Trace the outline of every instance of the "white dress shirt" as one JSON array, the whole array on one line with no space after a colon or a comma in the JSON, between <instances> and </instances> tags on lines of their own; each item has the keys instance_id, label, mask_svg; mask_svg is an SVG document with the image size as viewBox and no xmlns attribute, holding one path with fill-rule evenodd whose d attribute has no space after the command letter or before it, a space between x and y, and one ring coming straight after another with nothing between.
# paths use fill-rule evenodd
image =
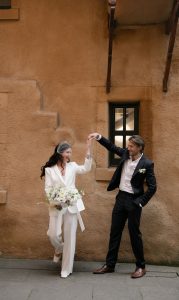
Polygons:
<instances>
[{"instance_id":1,"label":"white dress shirt","mask_svg":"<svg viewBox=\"0 0 179 300\"><path fill-rule=\"evenodd\" d=\"M135 169L143 154L141 154L141 155L138 159L134 160L131 159L131 158L125 161L123 167L121 175L121 178L119 188L122 192L123 191L133 194L134 193L131 184L131 179Z\"/></svg>"}]
</instances>

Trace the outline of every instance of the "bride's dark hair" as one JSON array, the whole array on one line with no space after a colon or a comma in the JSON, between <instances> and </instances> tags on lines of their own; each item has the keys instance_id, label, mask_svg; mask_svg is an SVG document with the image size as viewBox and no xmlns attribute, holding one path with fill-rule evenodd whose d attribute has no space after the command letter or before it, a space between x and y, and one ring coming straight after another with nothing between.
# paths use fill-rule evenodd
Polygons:
<instances>
[{"instance_id":1,"label":"bride's dark hair","mask_svg":"<svg viewBox=\"0 0 179 300\"><path fill-rule=\"evenodd\" d=\"M54 152L50 158L49 159L44 166L41 167L41 174L40 176L42 180L43 176L45 176L45 168L50 167L51 167L57 164L58 160L59 161L62 163L63 163L63 159L62 155L57 152L58 144L55 148Z\"/></svg>"},{"instance_id":2,"label":"bride's dark hair","mask_svg":"<svg viewBox=\"0 0 179 300\"><path fill-rule=\"evenodd\" d=\"M51 156L44 166L41 167L41 174L40 176L42 180L43 176L45 176L45 168L50 167L51 167L57 164L58 161L60 161L62 169L63 169L63 158L61 154L62 153L69 148L71 148L71 145L69 144L65 141L64 141L62 142L55 147L53 155Z\"/></svg>"}]
</instances>

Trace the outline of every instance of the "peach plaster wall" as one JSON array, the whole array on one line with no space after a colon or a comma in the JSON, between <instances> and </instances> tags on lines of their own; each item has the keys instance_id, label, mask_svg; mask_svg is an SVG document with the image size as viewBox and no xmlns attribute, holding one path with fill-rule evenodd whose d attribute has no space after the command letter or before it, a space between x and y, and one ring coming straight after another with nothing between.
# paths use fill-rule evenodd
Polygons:
<instances>
[{"instance_id":1,"label":"peach plaster wall","mask_svg":"<svg viewBox=\"0 0 179 300\"><path fill-rule=\"evenodd\" d=\"M53 252L46 235L48 220L48 211L43 201L44 195L43 188L44 182L39 179L40 167L52 153L54 145L65 138L73 144L73 159L79 163L83 162L85 150L85 141L88 133L97 130L108 137L108 101L140 101L140 132L146 140L146 153L155 163L155 168L158 184L158 191L148 205L144 208L141 227L143 232L146 261L153 263L179 263L178 182L179 168L177 158L179 147L178 139L179 83L179 38L178 34L175 48L168 93L163 95L161 85L168 42L168 38L164 33L164 25L124 29L117 28L114 43L111 93L106 96L104 87L106 73L107 47L106 6L100 1L44 1L19 1L20 13L20 20L12 21L0 21L0 117L1 121L0 134L0 160L1 164L0 185L0 249L2 257L52 258ZM112 209L116 192L106 193L106 187L114 169L108 168L106 151L96 143L93 147L93 169L89 174L78 178L78 185L85 190L84 200L86 208L83 216L86 227L85 233L78 231L76 259L89 260L104 260L106 255ZM134 261L126 227L123 237L119 259L123 261Z\"/></svg>"}]
</instances>

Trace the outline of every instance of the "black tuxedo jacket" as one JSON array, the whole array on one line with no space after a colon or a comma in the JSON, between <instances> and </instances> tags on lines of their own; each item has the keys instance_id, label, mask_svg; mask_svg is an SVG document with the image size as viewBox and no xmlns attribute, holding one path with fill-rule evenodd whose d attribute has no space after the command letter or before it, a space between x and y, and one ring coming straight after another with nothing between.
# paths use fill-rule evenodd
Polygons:
<instances>
[{"instance_id":1,"label":"black tuxedo jacket","mask_svg":"<svg viewBox=\"0 0 179 300\"><path fill-rule=\"evenodd\" d=\"M134 202L137 206L140 204L143 206L145 206L154 194L156 191L156 180L154 172L154 163L143 155L139 161L134 171L133 175L131 179L131 184L135 197ZM100 138L102 139L98 140L98 142L107 149L121 157L121 159L117 168L112 177L107 189L109 191L114 190L114 189L119 187L121 176L122 169L124 164L125 160L129 159L129 154L128 149L126 149L120 148L111 143L110 141L103 137ZM144 182L146 182L147 188L147 189L144 193Z\"/></svg>"}]
</instances>

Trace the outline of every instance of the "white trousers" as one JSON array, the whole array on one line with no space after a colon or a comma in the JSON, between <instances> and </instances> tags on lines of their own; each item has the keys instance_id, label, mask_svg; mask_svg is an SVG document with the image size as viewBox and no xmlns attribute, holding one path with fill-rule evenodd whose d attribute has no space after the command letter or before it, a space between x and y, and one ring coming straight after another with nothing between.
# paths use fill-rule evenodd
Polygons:
<instances>
[{"instance_id":1,"label":"white trousers","mask_svg":"<svg viewBox=\"0 0 179 300\"><path fill-rule=\"evenodd\" d=\"M74 257L75 253L76 241L77 219L77 214L71 214L67 209L63 214L62 211L57 211L56 214L52 213L52 215L50 212L49 228L47 232L47 234L54 248L56 253L62 253L62 258L61 277L67 277L73 270ZM63 239L62 236L62 224L63 226Z\"/></svg>"}]
</instances>

